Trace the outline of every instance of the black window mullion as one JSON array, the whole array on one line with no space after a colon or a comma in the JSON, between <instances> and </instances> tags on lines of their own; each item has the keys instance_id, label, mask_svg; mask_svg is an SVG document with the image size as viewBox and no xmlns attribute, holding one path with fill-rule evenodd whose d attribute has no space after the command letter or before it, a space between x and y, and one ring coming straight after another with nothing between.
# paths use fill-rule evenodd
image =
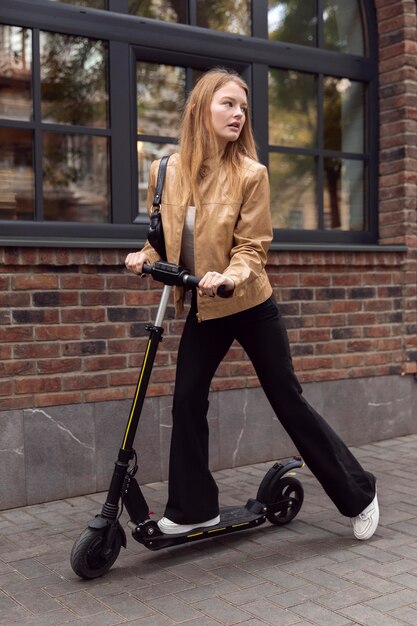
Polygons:
<instances>
[{"instance_id":1,"label":"black window mullion","mask_svg":"<svg viewBox=\"0 0 417 626\"><path fill-rule=\"evenodd\" d=\"M194 26L197 24L197 3L196 5L197 0L188 0L187 6L188 12L187 19L187 23Z\"/></svg>"},{"instance_id":2,"label":"black window mullion","mask_svg":"<svg viewBox=\"0 0 417 626\"><path fill-rule=\"evenodd\" d=\"M128 0L107 0L107 7L109 11L117 13L123 13L127 14L128 12Z\"/></svg>"},{"instance_id":3,"label":"black window mullion","mask_svg":"<svg viewBox=\"0 0 417 626\"><path fill-rule=\"evenodd\" d=\"M34 172L35 188L35 221L43 221L44 215L43 192L43 152L42 147L43 143L42 132L41 91L41 78L40 74L41 70L40 55L40 29L33 29L32 34L32 83L33 115L34 128L33 141Z\"/></svg>"},{"instance_id":4,"label":"black window mullion","mask_svg":"<svg viewBox=\"0 0 417 626\"><path fill-rule=\"evenodd\" d=\"M268 0L252 0L251 5L251 12L252 34L253 37L258 37L264 39L268 39Z\"/></svg>"},{"instance_id":5,"label":"black window mullion","mask_svg":"<svg viewBox=\"0 0 417 626\"><path fill-rule=\"evenodd\" d=\"M261 162L268 166L269 160L268 151L269 119L268 71L268 67L264 65L253 64L252 68L251 89L252 104L251 102L253 128L258 149L259 157Z\"/></svg>"},{"instance_id":6,"label":"black window mullion","mask_svg":"<svg viewBox=\"0 0 417 626\"><path fill-rule=\"evenodd\" d=\"M117 42L109 42L109 76L110 118L111 137L110 144L110 169L112 216L113 223L131 223L137 211L134 210L133 193L133 186L136 179L134 163L135 154L132 148L132 138L136 133L132 108L134 107L136 101L134 88L129 89L129 85L135 85L135 74L132 64L131 52L128 44Z\"/></svg>"},{"instance_id":7,"label":"black window mullion","mask_svg":"<svg viewBox=\"0 0 417 626\"><path fill-rule=\"evenodd\" d=\"M324 230L324 157L323 153L324 145L324 79L323 74L319 74L317 78L318 83L317 86L317 135L316 144L318 151L318 157L316 161L317 175L316 196L318 215L318 226L319 230ZM321 0L319 0L319 5L321 4Z\"/></svg>"}]
</instances>

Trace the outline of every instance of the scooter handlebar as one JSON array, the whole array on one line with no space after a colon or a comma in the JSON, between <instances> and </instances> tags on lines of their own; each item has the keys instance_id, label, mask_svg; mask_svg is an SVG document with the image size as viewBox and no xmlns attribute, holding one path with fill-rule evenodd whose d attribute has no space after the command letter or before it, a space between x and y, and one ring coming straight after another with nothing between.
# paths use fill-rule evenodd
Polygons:
<instances>
[{"instance_id":1,"label":"scooter handlebar","mask_svg":"<svg viewBox=\"0 0 417 626\"><path fill-rule=\"evenodd\" d=\"M144 263L142 267L142 273L151 275L156 280L168 285L185 285L194 288L198 287L201 278L191 274L183 267L165 262L157 262L153 265L151 265ZM217 289L217 295L220 297L227 298L228 294L223 284Z\"/></svg>"}]
</instances>

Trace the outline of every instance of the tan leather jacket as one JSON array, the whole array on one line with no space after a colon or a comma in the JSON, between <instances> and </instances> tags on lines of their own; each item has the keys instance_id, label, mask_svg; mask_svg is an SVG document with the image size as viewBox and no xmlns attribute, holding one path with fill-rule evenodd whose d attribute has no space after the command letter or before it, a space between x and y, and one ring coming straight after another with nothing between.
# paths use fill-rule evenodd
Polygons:
<instances>
[{"instance_id":1,"label":"tan leather jacket","mask_svg":"<svg viewBox=\"0 0 417 626\"><path fill-rule=\"evenodd\" d=\"M272 238L272 227L270 214L268 173L266 167L245 156L243 175L239 190L229 188L219 163L213 159L205 160L201 185L203 202L196 207L194 234L195 274L201 277L208 271L216 271L232 278L235 283L235 289L231 298L220 298L198 297L198 319L202 321L221 317L242 311L265 301L271 295L272 290L264 268L267 260L267 251ZM177 264L180 260L182 233L187 206L181 204L175 196L174 180L177 174L178 155L174 154L169 159L163 192L163 199L161 211L168 261ZM151 164L148 192L148 207L152 206L159 161L155 161ZM174 296L177 316L183 309L183 288L176 288ZM146 243L143 249L150 264L160 258L150 244Z\"/></svg>"}]
</instances>

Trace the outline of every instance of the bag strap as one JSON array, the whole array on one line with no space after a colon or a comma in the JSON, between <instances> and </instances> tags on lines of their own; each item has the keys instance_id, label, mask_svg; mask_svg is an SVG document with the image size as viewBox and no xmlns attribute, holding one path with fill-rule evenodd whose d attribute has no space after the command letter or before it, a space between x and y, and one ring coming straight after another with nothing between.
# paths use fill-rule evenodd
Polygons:
<instances>
[{"instance_id":1,"label":"bag strap","mask_svg":"<svg viewBox=\"0 0 417 626\"><path fill-rule=\"evenodd\" d=\"M152 204L154 209L159 208L159 210L162 200L162 193L169 156L165 156L161 158L161 159L158 171L155 194Z\"/></svg>"}]
</instances>

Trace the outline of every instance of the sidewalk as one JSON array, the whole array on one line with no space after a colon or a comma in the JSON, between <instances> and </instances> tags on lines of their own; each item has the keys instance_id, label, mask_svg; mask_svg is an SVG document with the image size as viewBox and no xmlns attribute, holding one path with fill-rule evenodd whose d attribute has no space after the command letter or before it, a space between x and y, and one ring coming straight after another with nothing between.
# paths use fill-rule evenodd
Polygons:
<instances>
[{"instance_id":1,"label":"sidewalk","mask_svg":"<svg viewBox=\"0 0 417 626\"><path fill-rule=\"evenodd\" d=\"M153 553L134 541L126 527L128 544L108 574L101 579L82 581L75 576L69 565L69 555L74 540L101 506L104 493L0 512L0 625L37 625L82 624L93 626L124 624L131 626L169 626L175 624L190 626L283 626L292 625L347 626L355 624L374 626L417 625L417 434L355 448L355 452L365 466L377 475L381 515L380 527L372 540L363 543L354 540L348 519L341 517L308 470L304 469L297 473L305 488L305 502L297 518L287 526L279 528L266 523L260 528L216 539L176 547ZM216 472L223 505L240 504L255 496L258 485L270 463ZM156 516L162 512L166 494L166 483L146 485L143 492Z\"/></svg>"}]
</instances>

